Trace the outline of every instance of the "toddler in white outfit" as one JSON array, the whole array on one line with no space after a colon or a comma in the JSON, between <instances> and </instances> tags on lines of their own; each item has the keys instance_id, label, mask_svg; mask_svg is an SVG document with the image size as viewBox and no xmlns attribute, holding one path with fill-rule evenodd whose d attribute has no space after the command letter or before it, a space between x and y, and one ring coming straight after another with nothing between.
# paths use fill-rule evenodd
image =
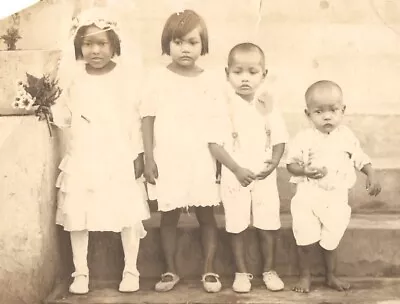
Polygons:
<instances>
[{"instance_id":1,"label":"toddler in white outfit","mask_svg":"<svg viewBox=\"0 0 400 304\"><path fill-rule=\"evenodd\" d=\"M335 276L336 250L350 221L351 209L348 203L348 190L353 187L356 180L355 168L366 174L367 178L367 189L370 195L378 195L381 189L369 158L363 151L357 138L347 126L341 124L345 109L342 98L342 90L335 82L325 80L317 82L310 86L305 95L307 107L305 113L312 124L310 128L300 131L290 143L287 158L287 169L293 175L291 182L297 184L297 191L291 202L291 211L293 219L293 231L298 247L300 274L300 280L292 290L299 292L309 292L311 283L310 268L310 248L318 242L323 251L326 269L326 282L328 286L340 291L349 289L350 285Z\"/></svg>"}]
</instances>

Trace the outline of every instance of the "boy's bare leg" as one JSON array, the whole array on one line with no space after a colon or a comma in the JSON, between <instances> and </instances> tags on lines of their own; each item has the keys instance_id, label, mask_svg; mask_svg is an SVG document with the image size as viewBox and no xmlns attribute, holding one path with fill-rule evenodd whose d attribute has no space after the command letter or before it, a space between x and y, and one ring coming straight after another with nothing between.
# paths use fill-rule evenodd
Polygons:
<instances>
[{"instance_id":1,"label":"boy's bare leg","mask_svg":"<svg viewBox=\"0 0 400 304\"><path fill-rule=\"evenodd\" d=\"M245 260L245 248L244 239L246 231L246 230L236 234L231 233L231 244L236 267L236 272L241 273L248 273Z\"/></svg>"},{"instance_id":2,"label":"boy's bare leg","mask_svg":"<svg viewBox=\"0 0 400 304\"><path fill-rule=\"evenodd\" d=\"M304 246L297 246L298 260L300 273L299 280L292 289L294 291L302 293L306 293L310 292L311 282L311 272L310 268L311 260L311 256L312 248L315 247L315 244Z\"/></svg>"},{"instance_id":3,"label":"boy's bare leg","mask_svg":"<svg viewBox=\"0 0 400 304\"><path fill-rule=\"evenodd\" d=\"M322 247L323 252L326 271L326 284L330 287L339 291L344 291L349 289L351 285L347 282L339 279L335 276L337 260L337 250L327 250L323 248Z\"/></svg>"},{"instance_id":4,"label":"boy's bare leg","mask_svg":"<svg viewBox=\"0 0 400 304\"><path fill-rule=\"evenodd\" d=\"M275 259L276 245L277 229L276 231L272 230L264 230L258 229L259 237L260 241L260 245L263 257L264 265L263 272L268 272L274 270L275 270Z\"/></svg>"},{"instance_id":5,"label":"boy's bare leg","mask_svg":"<svg viewBox=\"0 0 400 304\"><path fill-rule=\"evenodd\" d=\"M170 272L176 274L177 272L175 260L176 246L176 237L177 225L179 220L181 209L176 209L166 212L162 212L161 216L160 231L162 247L166 263L166 272ZM168 275L167 277L163 278L163 281L171 281L174 279Z\"/></svg>"}]
</instances>

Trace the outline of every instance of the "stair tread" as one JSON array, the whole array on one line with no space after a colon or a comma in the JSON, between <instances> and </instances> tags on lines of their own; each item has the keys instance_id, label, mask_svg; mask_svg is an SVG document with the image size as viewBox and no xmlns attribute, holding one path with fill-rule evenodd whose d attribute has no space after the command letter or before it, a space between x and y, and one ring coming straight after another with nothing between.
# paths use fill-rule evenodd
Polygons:
<instances>
[{"instance_id":1,"label":"stair tread","mask_svg":"<svg viewBox=\"0 0 400 304\"><path fill-rule=\"evenodd\" d=\"M348 229L379 229L400 230L400 214L353 214L349 225ZM192 213L183 212L181 215L178 226L181 228L193 228L198 227L198 223L195 215ZM161 215L158 211L157 213L152 213L151 218L143 222L146 229L159 228L160 226L160 221ZM292 219L290 214L281 214L282 228L291 228ZM223 214L215 214L217 222L219 228L224 228L225 224L225 218Z\"/></svg>"},{"instance_id":2,"label":"stair tread","mask_svg":"<svg viewBox=\"0 0 400 304\"><path fill-rule=\"evenodd\" d=\"M389 304L400 303L400 279L392 279L382 278L378 279L366 278L346 278L352 283L352 288L346 292L338 292L325 287L321 279L317 279L312 288L312 292L308 294L299 294L289 290L296 281L296 277L288 277L284 279L286 285L285 290L280 292L271 292L266 290L261 279L256 277L252 283L253 287L251 292L247 294L237 294L231 290L232 278L222 278L223 288L221 292L216 294L210 294L203 291L200 280L190 279L184 279L172 291L165 293L158 293L153 290L156 279L141 279L141 290L135 293L118 293L118 281L91 281L91 290L88 295L77 296L68 293L68 282L65 281L59 284L44 303L48 304L127 304L146 303L150 304L185 303L223 304L228 303L270 303L289 304L293 303L300 304L343 303L360 304L376 303Z\"/></svg>"}]
</instances>

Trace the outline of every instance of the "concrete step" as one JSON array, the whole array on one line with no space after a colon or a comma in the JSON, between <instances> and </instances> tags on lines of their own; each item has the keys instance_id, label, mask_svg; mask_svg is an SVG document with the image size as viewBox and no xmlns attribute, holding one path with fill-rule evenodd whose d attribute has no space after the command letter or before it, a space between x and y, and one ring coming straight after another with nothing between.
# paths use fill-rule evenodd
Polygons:
<instances>
[{"instance_id":1,"label":"concrete step","mask_svg":"<svg viewBox=\"0 0 400 304\"><path fill-rule=\"evenodd\" d=\"M357 304L400 304L400 279L349 279L353 287L347 292L343 293L331 290L324 286L321 281L315 282L312 292L308 294L299 294L290 290L291 285L295 283L295 278L285 278L286 286L284 291L278 292L270 292L266 290L261 279L254 279L252 283L252 291L247 294L237 294L231 290L232 278L222 278L223 290L217 294L210 294L203 291L200 280L184 280L176 286L175 290L165 293L156 293L153 288L156 281L149 279L141 279L141 290L135 293L125 294L118 292L118 281L99 281L91 282L90 286L91 290L89 294L81 296L72 295L68 293L68 282L64 282L58 285L54 291L44 303L49 304L123 304L146 303L150 304L181 303L199 303L210 304L240 303L297 304L342 304L346 303Z\"/></svg>"},{"instance_id":2,"label":"concrete step","mask_svg":"<svg viewBox=\"0 0 400 304\"><path fill-rule=\"evenodd\" d=\"M360 277L364 276L381 277L400 276L400 241L400 215L385 215L379 214L367 215L355 214L339 248L338 257L338 275ZM123 265L123 253L119 234L104 232L95 232L90 235L88 260L91 279L118 280L121 276ZM203 260L200 242L200 233L195 216L191 214L183 213L180 219L178 234L177 265L179 274L184 277L199 277L202 273L202 266ZM161 250L159 226L160 214L156 212L145 224L148 234L141 242L138 260L138 267L143 278L158 277L165 271L163 254ZM280 275L287 276L298 275L295 243L291 227L291 216L282 214L282 227L277 247L277 270ZM219 228L219 244L215 264L216 272L222 275L229 276L234 274L234 267L230 244L229 234L224 230L224 216L218 213L216 216ZM246 241L246 259L251 273L258 276L261 272L262 263L255 229L249 229ZM62 231L60 239L62 248L62 260L65 261L63 274L66 279L72 272L72 266L71 251L68 233ZM318 252L314 252L313 266L313 274L318 275L323 275L322 259Z\"/></svg>"},{"instance_id":3,"label":"concrete step","mask_svg":"<svg viewBox=\"0 0 400 304\"><path fill-rule=\"evenodd\" d=\"M398 163L394 160L387 160L379 162L378 170L376 170L382 186L382 192L376 197L369 196L365 188L365 176L361 173L357 173L357 184L349 191L349 203L352 208L353 214L391 214L396 213L400 214L400 206L399 202L400 192L400 185L398 181L400 180L400 162ZM290 175L283 165L278 168L277 180L281 204L281 214L290 213L290 202L295 192L295 185L289 183ZM151 201L150 205L151 211L157 211L157 201ZM223 210L222 206L216 208L215 212L222 214Z\"/></svg>"}]
</instances>

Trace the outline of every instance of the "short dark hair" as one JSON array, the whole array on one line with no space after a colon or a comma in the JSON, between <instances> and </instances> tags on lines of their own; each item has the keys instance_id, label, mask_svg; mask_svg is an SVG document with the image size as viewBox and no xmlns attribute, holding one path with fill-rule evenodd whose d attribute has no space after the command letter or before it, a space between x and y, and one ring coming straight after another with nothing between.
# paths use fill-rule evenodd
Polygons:
<instances>
[{"instance_id":1,"label":"short dark hair","mask_svg":"<svg viewBox=\"0 0 400 304\"><path fill-rule=\"evenodd\" d=\"M232 64L234 60L234 55L238 52L244 52L257 51L260 53L263 69L265 66L265 56L263 50L257 45L253 43L249 42L245 42L235 45L230 51L228 57L228 66L229 68Z\"/></svg>"},{"instance_id":2,"label":"short dark hair","mask_svg":"<svg viewBox=\"0 0 400 304\"><path fill-rule=\"evenodd\" d=\"M87 30L90 26L96 26L93 24L91 25L86 25L79 28L76 34L74 39L75 55L76 60L82 59L83 57L82 50L82 46L84 37ZM110 29L106 31L107 36L111 44L113 51L113 56L115 55L120 56L121 54L121 49L120 40L118 36L115 32L114 30Z\"/></svg>"},{"instance_id":3,"label":"short dark hair","mask_svg":"<svg viewBox=\"0 0 400 304\"><path fill-rule=\"evenodd\" d=\"M170 16L165 23L161 38L161 42L162 54L170 55L170 42L174 39L183 37L195 29L196 27L200 27L200 37L202 45L201 56L207 54L209 49L208 37L208 33L206 25L202 17L192 10L184 10L183 12L175 13Z\"/></svg>"}]
</instances>

